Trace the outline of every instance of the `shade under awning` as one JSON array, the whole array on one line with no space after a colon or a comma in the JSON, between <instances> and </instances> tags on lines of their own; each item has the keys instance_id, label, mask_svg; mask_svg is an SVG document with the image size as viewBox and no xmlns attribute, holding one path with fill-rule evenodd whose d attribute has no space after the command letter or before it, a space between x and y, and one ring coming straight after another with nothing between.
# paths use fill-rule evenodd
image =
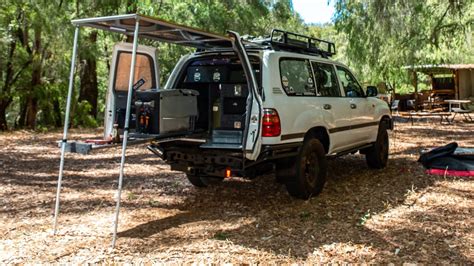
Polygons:
<instances>
[{"instance_id":1,"label":"shade under awning","mask_svg":"<svg viewBox=\"0 0 474 266\"><path fill-rule=\"evenodd\" d=\"M81 19L72 20L73 25L91 27L113 32L120 33L131 36L134 34L135 21L139 20L139 37L153 40L204 49L215 48L229 48L233 46L229 37L203 31L192 27L175 24L157 18L136 14L121 15Z\"/></svg>"}]
</instances>

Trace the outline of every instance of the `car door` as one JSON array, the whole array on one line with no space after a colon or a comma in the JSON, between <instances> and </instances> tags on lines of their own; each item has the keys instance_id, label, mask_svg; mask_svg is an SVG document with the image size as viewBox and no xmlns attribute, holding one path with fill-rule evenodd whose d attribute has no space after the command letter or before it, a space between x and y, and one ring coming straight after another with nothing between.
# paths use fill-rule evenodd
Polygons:
<instances>
[{"instance_id":1,"label":"car door","mask_svg":"<svg viewBox=\"0 0 474 266\"><path fill-rule=\"evenodd\" d=\"M260 153L262 141L261 134L261 123L263 116L263 107L261 98L258 92L258 87L257 80L253 71L247 52L240 36L237 32L229 31L232 41L233 48L242 63L242 65L246 78L249 90L249 96L247 100L246 115L246 124L244 133L243 150L246 158L250 160L256 160Z\"/></svg>"},{"instance_id":2,"label":"car door","mask_svg":"<svg viewBox=\"0 0 474 266\"><path fill-rule=\"evenodd\" d=\"M316 98L318 111L322 112L322 116L328 126L328 131L330 135L331 152L337 152L346 149L346 147L351 145L350 137L350 131L348 129L351 125L351 117L347 116L347 115L351 110L349 105L345 103L346 99L343 97L337 77L337 75L333 64L321 62L313 61L311 63L313 69L317 96Z\"/></svg>"},{"instance_id":3,"label":"car door","mask_svg":"<svg viewBox=\"0 0 474 266\"><path fill-rule=\"evenodd\" d=\"M106 138L112 134L114 124L118 124L122 129L125 118L125 113L128 94L128 85L132 53L132 43L120 43L115 45L113 50L109 78L109 85L107 91L107 95L104 122L104 136ZM142 90L158 89L159 85L159 66L157 60L157 48L138 45L137 49L137 53L134 82L136 88ZM135 112L131 113L130 127L134 129L135 123Z\"/></svg>"},{"instance_id":4,"label":"car door","mask_svg":"<svg viewBox=\"0 0 474 266\"><path fill-rule=\"evenodd\" d=\"M368 142L371 135L370 133L374 131L374 126L378 126L378 123L374 123L374 113L375 107L371 104L366 96L364 91L352 73L347 68L340 66L336 66L337 75L344 92L345 100L346 98L345 104L349 106L350 110L351 124L350 130L351 140L354 146L360 145Z\"/></svg>"}]
</instances>

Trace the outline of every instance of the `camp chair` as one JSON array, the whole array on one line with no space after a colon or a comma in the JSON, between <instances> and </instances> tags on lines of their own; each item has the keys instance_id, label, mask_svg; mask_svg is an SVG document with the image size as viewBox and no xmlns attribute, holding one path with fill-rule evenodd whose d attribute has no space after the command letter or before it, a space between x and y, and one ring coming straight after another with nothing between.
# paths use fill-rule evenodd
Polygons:
<instances>
[{"instance_id":1,"label":"camp chair","mask_svg":"<svg viewBox=\"0 0 474 266\"><path fill-rule=\"evenodd\" d=\"M399 115L399 106L400 100L393 100L390 107L392 112L396 110L396 114Z\"/></svg>"},{"instance_id":2,"label":"camp chair","mask_svg":"<svg viewBox=\"0 0 474 266\"><path fill-rule=\"evenodd\" d=\"M411 99L410 99L406 101L406 104L409 109L411 109L415 110L416 103L415 100Z\"/></svg>"}]
</instances>

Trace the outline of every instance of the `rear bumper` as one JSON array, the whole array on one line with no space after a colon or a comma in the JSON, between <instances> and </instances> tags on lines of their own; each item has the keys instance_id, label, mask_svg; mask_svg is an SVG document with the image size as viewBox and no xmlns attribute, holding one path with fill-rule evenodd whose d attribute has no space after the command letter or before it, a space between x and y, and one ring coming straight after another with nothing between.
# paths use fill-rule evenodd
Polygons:
<instances>
[{"instance_id":1,"label":"rear bumper","mask_svg":"<svg viewBox=\"0 0 474 266\"><path fill-rule=\"evenodd\" d=\"M256 161L251 161L244 159L244 155L241 151L235 150L216 150L202 149L198 147L179 147L171 145L162 146L158 147L160 152L153 152L163 159L166 163L170 165L172 170L180 171L193 174L203 174L213 176L222 176L226 169L230 169L235 173L244 176L248 173L253 173L255 169L265 164L269 164L278 159L294 156L296 156L302 143L289 143L291 144L269 145L262 146L261 154Z\"/></svg>"}]
</instances>

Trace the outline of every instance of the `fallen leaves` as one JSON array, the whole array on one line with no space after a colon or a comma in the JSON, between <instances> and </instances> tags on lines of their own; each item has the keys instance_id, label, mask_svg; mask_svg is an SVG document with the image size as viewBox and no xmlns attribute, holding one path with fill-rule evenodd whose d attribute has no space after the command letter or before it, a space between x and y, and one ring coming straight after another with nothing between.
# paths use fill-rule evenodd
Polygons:
<instances>
[{"instance_id":1,"label":"fallen leaves","mask_svg":"<svg viewBox=\"0 0 474 266\"><path fill-rule=\"evenodd\" d=\"M296 200L289 197L284 187L274 182L272 174L250 181L235 177L204 190L191 187L182 173L170 171L166 164L142 147L133 147L128 150L117 249L109 249L117 182L120 148L114 148L86 156L74 154L67 154L61 206L59 236L51 236L51 226L59 158L56 140L61 138L61 133L41 134L25 131L0 134L0 263L15 263L22 264L45 263L77 264L82 263L128 263L179 262L189 264L258 263L273 264L349 262L374 263L433 262L471 264L474 259L474 223L474 184L473 180L425 175L423 169L416 161L420 149L457 140L462 146L474 146L473 125L460 123L450 126L422 123L413 126L397 122L395 131L391 133L391 153L388 168L381 170L368 170L362 155L351 155L329 161L328 182L320 195L307 201ZM72 138L92 138L98 133L74 130Z\"/></svg>"}]
</instances>

